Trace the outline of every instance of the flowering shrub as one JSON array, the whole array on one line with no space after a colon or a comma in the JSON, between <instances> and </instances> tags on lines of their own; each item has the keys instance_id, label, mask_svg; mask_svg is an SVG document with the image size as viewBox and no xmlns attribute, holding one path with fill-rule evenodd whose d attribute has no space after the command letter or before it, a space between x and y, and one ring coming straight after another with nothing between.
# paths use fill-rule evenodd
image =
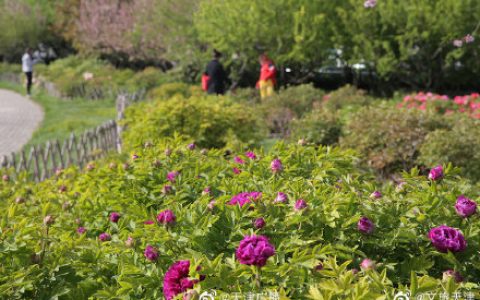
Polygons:
<instances>
[{"instance_id":1,"label":"flowering shrub","mask_svg":"<svg viewBox=\"0 0 480 300\"><path fill-rule=\"evenodd\" d=\"M480 94L476 93L473 93L469 95L459 96L455 96L452 100L446 95L441 95L430 93L418 92L420 93L405 96L402 102L398 104L398 108L413 108L423 110L431 107L437 112L448 115L457 112L466 114L476 119L480 119Z\"/></svg>"},{"instance_id":2,"label":"flowering shrub","mask_svg":"<svg viewBox=\"0 0 480 300\"><path fill-rule=\"evenodd\" d=\"M112 157L96 163L93 170L82 172L67 168L58 176L41 183L29 182L23 177L9 176L9 181L0 181L1 235L0 261L5 262L0 269L0 288L3 297L10 299L29 298L40 299L63 298L73 299L124 298L137 299L188 298L214 288L218 295L244 291L276 290L285 299L374 299L393 296L398 291L415 293L449 291L468 288L478 294L480 273L478 258L480 222L476 211L466 219L458 213L457 198L463 195L478 204L479 190L457 176L459 171L443 165L443 180L432 181L415 169L403 175L401 190L392 184L375 182L372 175L355 167L355 158L349 150L278 143L269 153L254 150L256 159L247 159L243 151L227 157L220 150L187 149L188 143L180 138L134 149L137 156ZM159 226L154 224L158 212L175 212L175 226ZM242 158L241 173L235 176L232 171L235 156ZM279 159L283 166L282 172L274 174L270 168L273 159ZM173 182L168 181L167 174L174 169L182 174ZM368 235L359 231L359 222L365 215L371 222L360 222ZM110 220L112 211L121 215L117 223ZM382 193L382 198L370 198L374 190ZM165 185L172 187L169 193L161 192ZM456 273L465 279L461 282L454 278ZM59 192L59 186L66 186L65 191ZM121 167L126 161L130 168Z\"/></svg>"}]
</instances>

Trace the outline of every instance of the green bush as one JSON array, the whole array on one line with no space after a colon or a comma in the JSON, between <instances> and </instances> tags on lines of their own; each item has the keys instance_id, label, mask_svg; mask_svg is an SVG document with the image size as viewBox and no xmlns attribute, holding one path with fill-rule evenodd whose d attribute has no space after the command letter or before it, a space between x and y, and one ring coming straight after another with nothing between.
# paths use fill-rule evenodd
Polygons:
<instances>
[{"instance_id":1,"label":"green bush","mask_svg":"<svg viewBox=\"0 0 480 300\"><path fill-rule=\"evenodd\" d=\"M168 75L159 69L149 67L139 72L127 69L117 69L108 63L99 59L79 56L71 56L64 59L58 60L48 66L40 66L36 68L37 73L46 80L54 83L56 87L65 97L74 98L100 99L107 98L115 98L120 92L132 92L147 91L170 81Z\"/></svg>"},{"instance_id":2,"label":"green bush","mask_svg":"<svg viewBox=\"0 0 480 300\"><path fill-rule=\"evenodd\" d=\"M480 149L480 121L458 114L449 120L453 125L451 129L439 129L429 133L426 137L420 149L421 154L418 161L426 165L432 165L450 162L454 165L462 168L464 176L476 181L480 181L480 154L476 149Z\"/></svg>"},{"instance_id":3,"label":"green bush","mask_svg":"<svg viewBox=\"0 0 480 300\"><path fill-rule=\"evenodd\" d=\"M239 141L248 144L255 144L264 138L264 127L253 109L234 103L230 98L211 96L193 96L189 98L177 94L171 99L159 99L155 101L135 105L127 109L125 123L129 128L124 135L125 144L131 147L141 145L148 141L169 137L176 133L181 134L195 141L198 146L209 148L221 148L230 143Z\"/></svg>"},{"instance_id":4,"label":"green bush","mask_svg":"<svg viewBox=\"0 0 480 300\"><path fill-rule=\"evenodd\" d=\"M201 89L201 87L189 85L189 84L178 82L172 83L166 83L151 90L150 91L147 96L151 99L169 99L175 96L179 96L187 98L194 96L200 96L205 93Z\"/></svg>"},{"instance_id":5,"label":"green bush","mask_svg":"<svg viewBox=\"0 0 480 300\"><path fill-rule=\"evenodd\" d=\"M428 133L434 130L444 128L448 128L449 126L442 117L432 112L427 112L414 110L398 109L389 103L383 103L376 106L364 107L351 115L344 128L344 135L341 140L341 145L347 147L357 150L363 161L383 175L387 175L400 170L408 170L416 165L417 159L420 153L420 149Z\"/></svg>"},{"instance_id":6,"label":"green bush","mask_svg":"<svg viewBox=\"0 0 480 300\"><path fill-rule=\"evenodd\" d=\"M250 159L241 153L235 153L244 160L243 164L225 157L223 151L190 150L177 140L169 140L164 143L133 149L134 157L113 158L90 165L83 173L70 168L50 180L41 183L29 182L23 178L0 180L1 246L0 291L4 299L161 299L167 269L178 260L190 260L190 279L205 277L193 286L199 294L214 289L219 297L228 294L254 292L277 291L276 299L394 299L395 292L408 290L411 294L472 291L473 298L480 296L477 280L480 276L478 257L480 224L478 214L465 220L456 214L454 206L458 196L462 194L478 200L478 191L456 176L456 170L446 167L444 180L432 182L414 170L402 178L405 182L400 191L388 184L383 187L355 167L355 159L350 151L323 147L307 147L279 144L269 154L256 150L257 159ZM253 234L265 235L276 250L261 268L241 264L235 253L244 236ZM427 234L431 229L442 224L458 228L468 242L465 251L457 253L441 253L432 246ZM261 198L243 207L228 204L234 195L253 191L262 192ZM369 234L360 233L356 225L363 215L371 219L376 228ZM157 214L168 209L176 215L176 221L167 225L156 222ZM442 279L442 272L452 268L465 277L464 283L455 283L453 277ZM273 173L269 165L276 157L284 165L281 172ZM157 249L158 257L149 261L145 256L147 245ZM285 203L274 202L278 192L284 192L289 200ZM295 209L296 199L304 199L308 205L304 210ZM371 269L360 268L360 262L366 258L373 260ZM255 228L252 221L263 217L266 226ZM368 196L375 190L381 190L383 196L374 200ZM112 239L103 242L98 239L101 233L109 233ZM167 180L167 174L174 170L180 173L172 180ZM111 212L117 212L121 218L111 221ZM234 175L234 165L243 171Z\"/></svg>"},{"instance_id":7,"label":"green bush","mask_svg":"<svg viewBox=\"0 0 480 300\"><path fill-rule=\"evenodd\" d=\"M301 85L299 86L294 86L281 90L272 96L262 100L259 106L265 120L266 120L271 133L282 136L287 136L289 131L290 122L294 119L301 118L306 113L311 111L316 107L320 106L324 93L322 90L316 89L311 85Z\"/></svg>"},{"instance_id":8,"label":"green bush","mask_svg":"<svg viewBox=\"0 0 480 300\"><path fill-rule=\"evenodd\" d=\"M342 130L342 123L337 113L321 109L317 109L306 115L302 118L297 120L293 120L290 126L291 130L290 135L290 139L295 141L296 140L304 139L308 142L317 144L318 145L332 145L338 143Z\"/></svg>"},{"instance_id":9,"label":"green bush","mask_svg":"<svg viewBox=\"0 0 480 300\"><path fill-rule=\"evenodd\" d=\"M331 110L336 110L341 109L347 107L355 107L366 106L370 104L373 100L371 96L367 95L366 91L358 89L350 85L346 85L333 92L330 93L324 97L323 106L324 107Z\"/></svg>"}]
</instances>

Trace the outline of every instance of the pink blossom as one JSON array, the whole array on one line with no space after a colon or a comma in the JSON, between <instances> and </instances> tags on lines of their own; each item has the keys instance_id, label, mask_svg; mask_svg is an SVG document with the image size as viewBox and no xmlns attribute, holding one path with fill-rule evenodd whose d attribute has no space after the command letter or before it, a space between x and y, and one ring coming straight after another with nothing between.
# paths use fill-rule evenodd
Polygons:
<instances>
[{"instance_id":1,"label":"pink blossom","mask_svg":"<svg viewBox=\"0 0 480 300\"><path fill-rule=\"evenodd\" d=\"M457 39L453 41L453 45L458 48L462 47L463 45L463 40L459 39Z\"/></svg>"},{"instance_id":2,"label":"pink blossom","mask_svg":"<svg viewBox=\"0 0 480 300\"><path fill-rule=\"evenodd\" d=\"M243 159L238 156L235 156L234 158L234 162L238 164L243 165L245 162Z\"/></svg>"},{"instance_id":3,"label":"pink blossom","mask_svg":"<svg viewBox=\"0 0 480 300\"><path fill-rule=\"evenodd\" d=\"M467 34L464 38L465 43L472 43L476 40L475 39L471 34Z\"/></svg>"},{"instance_id":4,"label":"pink blossom","mask_svg":"<svg viewBox=\"0 0 480 300\"><path fill-rule=\"evenodd\" d=\"M255 153L251 151L249 151L245 153L246 157L247 157L253 160L257 159L257 157Z\"/></svg>"},{"instance_id":5,"label":"pink blossom","mask_svg":"<svg viewBox=\"0 0 480 300\"><path fill-rule=\"evenodd\" d=\"M360 266L363 270L368 271L366 270L371 270L375 269L376 264L375 263L373 260L366 258L360 263Z\"/></svg>"},{"instance_id":6,"label":"pink blossom","mask_svg":"<svg viewBox=\"0 0 480 300\"><path fill-rule=\"evenodd\" d=\"M233 173L237 175L241 173L242 171L239 169L235 167L231 170L233 170Z\"/></svg>"},{"instance_id":7,"label":"pink blossom","mask_svg":"<svg viewBox=\"0 0 480 300\"><path fill-rule=\"evenodd\" d=\"M176 176L177 178L179 174L180 173L176 171L172 171L167 174L167 180L171 182L175 182L176 180Z\"/></svg>"},{"instance_id":8,"label":"pink blossom","mask_svg":"<svg viewBox=\"0 0 480 300\"><path fill-rule=\"evenodd\" d=\"M377 4L377 0L366 0L364 3L364 7L367 8L374 8Z\"/></svg>"}]
</instances>

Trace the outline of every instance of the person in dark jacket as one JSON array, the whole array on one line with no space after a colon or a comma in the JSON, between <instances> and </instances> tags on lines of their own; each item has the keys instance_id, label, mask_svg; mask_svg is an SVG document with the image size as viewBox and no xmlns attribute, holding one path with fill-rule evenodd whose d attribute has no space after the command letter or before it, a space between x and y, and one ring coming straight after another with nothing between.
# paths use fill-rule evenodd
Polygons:
<instances>
[{"instance_id":1,"label":"person in dark jacket","mask_svg":"<svg viewBox=\"0 0 480 300\"><path fill-rule=\"evenodd\" d=\"M208 82L208 86L207 93L212 94L223 95L225 92L225 83L228 81L227 76L222 64L221 65L220 59L222 56L222 54L216 50L214 50L213 55L213 60L208 63L206 70L206 75L209 77Z\"/></svg>"}]
</instances>

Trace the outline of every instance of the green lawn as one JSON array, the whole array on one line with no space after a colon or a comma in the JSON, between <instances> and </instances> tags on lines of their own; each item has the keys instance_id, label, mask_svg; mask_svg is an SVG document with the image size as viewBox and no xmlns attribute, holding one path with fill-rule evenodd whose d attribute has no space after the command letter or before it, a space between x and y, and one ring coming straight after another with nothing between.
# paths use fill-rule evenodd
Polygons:
<instances>
[{"instance_id":1,"label":"green lawn","mask_svg":"<svg viewBox=\"0 0 480 300\"><path fill-rule=\"evenodd\" d=\"M33 135L27 146L43 143L49 140L58 139L61 141L69 136L71 132L78 134L95 127L103 123L116 117L115 100L106 100L88 101L80 99L70 100L63 100L47 95L44 91L34 90L33 92L32 99L41 105L45 113L43 122ZM0 88L12 90L21 94L25 94L23 86L2 82L0 82Z\"/></svg>"}]
</instances>

